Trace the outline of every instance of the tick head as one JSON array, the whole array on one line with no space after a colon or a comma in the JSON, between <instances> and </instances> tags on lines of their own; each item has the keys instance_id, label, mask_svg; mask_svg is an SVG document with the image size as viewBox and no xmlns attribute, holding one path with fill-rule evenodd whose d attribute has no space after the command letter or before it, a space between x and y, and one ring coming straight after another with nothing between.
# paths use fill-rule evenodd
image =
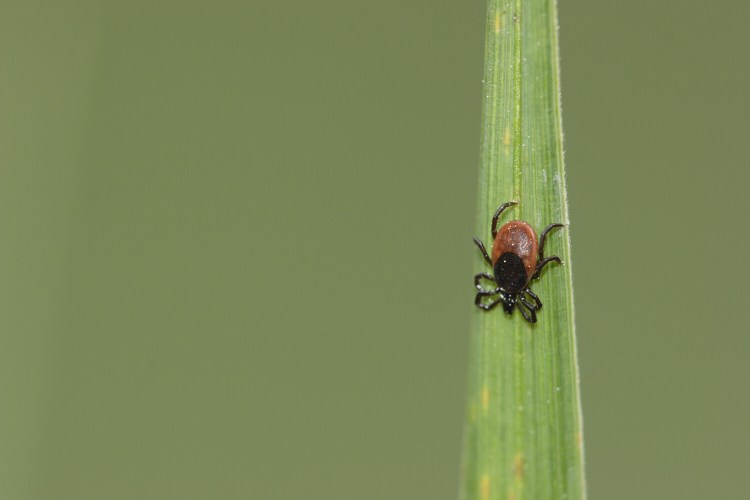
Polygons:
<instances>
[{"instance_id":1,"label":"tick head","mask_svg":"<svg viewBox=\"0 0 750 500\"><path fill-rule=\"evenodd\" d=\"M512 313L516 298L515 294L503 294L503 308L507 315Z\"/></svg>"}]
</instances>

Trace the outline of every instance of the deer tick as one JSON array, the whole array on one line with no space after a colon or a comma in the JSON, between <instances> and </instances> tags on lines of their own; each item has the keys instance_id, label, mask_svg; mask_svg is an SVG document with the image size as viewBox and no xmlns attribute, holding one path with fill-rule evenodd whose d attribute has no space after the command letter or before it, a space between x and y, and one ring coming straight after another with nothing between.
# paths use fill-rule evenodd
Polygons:
<instances>
[{"instance_id":1,"label":"deer tick","mask_svg":"<svg viewBox=\"0 0 750 500\"><path fill-rule=\"evenodd\" d=\"M511 314L515 305L529 323L537 323L536 312L542 308L542 302L529 286L532 279L539 279L543 266L553 261L561 263L560 257L554 256L544 257L544 245L547 234L553 229L564 226L559 223L553 223L546 227L538 241L534 229L524 221L516 220L506 223L497 231L498 219L506 208L518 204L514 202L506 202L499 207L492 218L491 234L493 238L492 259L488 254L483 243L477 238L473 238L488 265L493 269L493 275L486 273L480 273L475 276L474 282L478 292L474 303L481 309L487 312L502 302L505 313ZM483 278L496 284L495 289L485 290L479 282ZM482 302L483 297L497 296L497 298L487 303Z\"/></svg>"}]
</instances>

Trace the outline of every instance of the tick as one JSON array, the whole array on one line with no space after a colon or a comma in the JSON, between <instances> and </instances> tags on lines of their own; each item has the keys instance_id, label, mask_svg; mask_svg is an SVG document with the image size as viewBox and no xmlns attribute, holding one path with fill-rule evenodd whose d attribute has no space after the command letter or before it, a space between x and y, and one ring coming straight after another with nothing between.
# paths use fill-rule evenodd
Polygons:
<instances>
[{"instance_id":1,"label":"tick","mask_svg":"<svg viewBox=\"0 0 750 500\"><path fill-rule=\"evenodd\" d=\"M477 274L474 279L475 286L479 291L476 296L475 303L482 310L489 311L502 302L505 313L511 314L515 305L529 323L537 323L536 312L542 308L542 302L529 286L531 280L539 279L542 270L547 263L554 261L561 264L559 256L544 257L544 245L547 234L553 229L564 226L559 223L552 223L544 229L538 242L534 229L524 221L516 220L506 223L497 231L498 219L507 208L518 203L508 202L499 206L492 219L491 233L493 238L492 259L488 254L483 243L477 237L473 240L479 248L485 260L493 270L493 275L482 273ZM496 287L490 290L485 290L480 283L483 278L494 283ZM487 303L482 302L483 297L497 296L499 297Z\"/></svg>"}]
</instances>

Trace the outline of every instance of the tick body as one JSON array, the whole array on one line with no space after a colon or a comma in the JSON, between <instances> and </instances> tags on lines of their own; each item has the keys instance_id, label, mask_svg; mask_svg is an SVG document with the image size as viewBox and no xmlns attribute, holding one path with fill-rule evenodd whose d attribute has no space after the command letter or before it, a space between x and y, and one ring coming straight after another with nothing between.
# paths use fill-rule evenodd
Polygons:
<instances>
[{"instance_id":1,"label":"tick body","mask_svg":"<svg viewBox=\"0 0 750 500\"><path fill-rule=\"evenodd\" d=\"M537 322L536 311L541 309L542 303L538 296L528 287L531 281L539 278L541 271L546 264L552 261L561 262L558 256L544 257L543 253L546 236L551 230L564 225L557 223L551 224L544 229L539 240L533 228L527 222L516 220L506 223L497 231L498 219L505 209L517 203L509 202L499 206L492 219L492 235L493 239L492 258L488 255L484 245L478 238L473 238L484 258L493 271L493 275L482 273L475 275L475 285L478 290L474 304L481 309L487 312L502 302L505 313L511 314L514 307L518 307L525 319L531 323ZM483 278L495 284L494 289L484 289L480 283ZM488 302L483 302L483 297L498 297Z\"/></svg>"}]
</instances>

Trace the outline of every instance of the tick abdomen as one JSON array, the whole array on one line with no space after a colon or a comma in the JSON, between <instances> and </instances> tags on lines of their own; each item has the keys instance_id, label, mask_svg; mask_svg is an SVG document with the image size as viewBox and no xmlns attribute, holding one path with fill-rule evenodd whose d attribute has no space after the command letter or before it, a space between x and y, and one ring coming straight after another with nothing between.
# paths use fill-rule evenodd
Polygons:
<instances>
[{"instance_id":1,"label":"tick abdomen","mask_svg":"<svg viewBox=\"0 0 750 500\"><path fill-rule=\"evenodd\" d=\"M526 272L526 283L534 273L537 262L538 245L535 231L527 222L515 220L504 224L497 233L493 246L492 255L492 260L493 266L497 269L498 258L507 253L515 254L521 262Z\"/></svg>"}]
</instances>

